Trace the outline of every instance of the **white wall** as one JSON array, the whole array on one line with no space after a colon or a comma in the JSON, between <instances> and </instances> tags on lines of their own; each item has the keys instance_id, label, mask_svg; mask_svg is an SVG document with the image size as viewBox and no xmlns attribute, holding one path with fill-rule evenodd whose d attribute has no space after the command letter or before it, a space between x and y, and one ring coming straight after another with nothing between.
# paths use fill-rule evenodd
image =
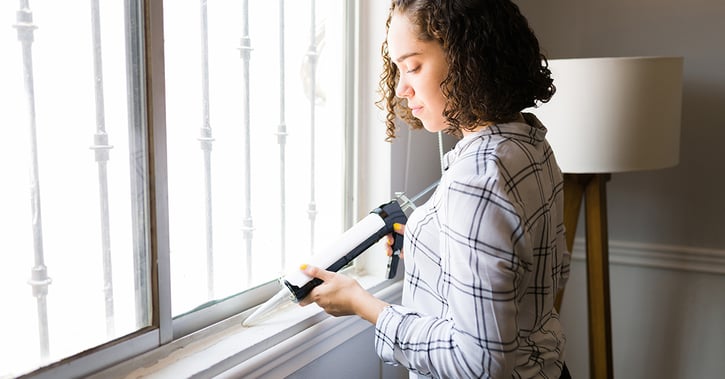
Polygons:
<instances>
[{"instance_id":1,"label":"white wall","mask_svg":"<svg viewBox=\"0 0 725 379\"><path fill-rule=\"evenodd\" d=\"M620 378L720 378L725 370L725 328L721 325L725 317L725 232L725 161L720 154L725 136L725 119L719 114L725 104L725 3L719 0L620 0L598 1L566 0L515 0L529 20L548 56L554 58L653 55L684 56L684 75L681 154L679 167L657 171L613 175L608 187L609 233L612 259L611 275L613 338L615 377ZM575 378L588 378L584 266L582 260L575 260L562 314L569 336L567 361Z\"/></svg>"}]
</instances>

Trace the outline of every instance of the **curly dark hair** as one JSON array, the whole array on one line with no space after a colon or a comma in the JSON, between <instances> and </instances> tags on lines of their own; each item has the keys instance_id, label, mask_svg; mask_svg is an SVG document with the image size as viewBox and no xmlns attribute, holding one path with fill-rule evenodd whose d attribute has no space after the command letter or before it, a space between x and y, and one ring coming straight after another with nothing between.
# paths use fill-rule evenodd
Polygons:
<instances>
[{"instance_id":1,"label":"curly dark hair","mask_svg":"<svg viewBox=\"0 0 725 379\"><path fill-rule=\"evenodd\" d=\"M422 41L436 41L440 43L445 54L449 68L447 76L440 85L447 102L443 114L449 126L444 132L461 137L463 129L470 130L484 122L502 123L514 120L520 111L528 107L535 106L537 101L546 102L553 96L555 89L546 58L540 51L539 43L527 20L516 5L509 0L393 0L386 24L386 36L394 12L407 16L418 29L418 38ZM382 44L383 70L379 84L380 99L376 104L386 111L386 141L392 141L395 137L395 118L399 117L414 129L422 128L421 122L412 115L405 100L394 95L399 76L398 70L391 60L386 39Z\"/></svg>"}]
</instances>

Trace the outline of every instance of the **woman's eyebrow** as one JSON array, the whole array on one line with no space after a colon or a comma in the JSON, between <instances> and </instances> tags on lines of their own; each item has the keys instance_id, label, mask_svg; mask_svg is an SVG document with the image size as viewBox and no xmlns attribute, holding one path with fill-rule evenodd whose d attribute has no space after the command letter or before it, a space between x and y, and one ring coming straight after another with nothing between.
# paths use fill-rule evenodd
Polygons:
<instances>
[{"instance_id":1,"label":"woman's eyebrow","mask_svg":"<svg viewBox=\"0 0 725 379\"><path fill-rule=\"evenodd\" d=\"M420 52L412 52L401 55L394 61L399 63L408 58L412 56L422 55L421 54Z\"/></svg>"}]
</instances>

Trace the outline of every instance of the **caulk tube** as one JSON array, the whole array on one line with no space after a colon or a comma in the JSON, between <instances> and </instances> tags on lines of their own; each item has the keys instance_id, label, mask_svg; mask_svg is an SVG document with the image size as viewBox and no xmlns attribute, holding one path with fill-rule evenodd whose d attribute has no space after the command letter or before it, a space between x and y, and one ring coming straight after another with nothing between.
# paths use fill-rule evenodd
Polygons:
<instances>
[{"instance_id":1,"label":"caulk tube","mask_svg":"<svg viewBox=\"0 0 725 379\"><path fill-rule=\"evenodd\" d=\"M329 271L336 272L345 266L363 252L376 243L387 234L393 233L395 240L393 247L394 253L389 264L389 272L388 277L394 276L398 261L398 252L402 246L403 236L393 232L393 223L406 223L407 219L396 199L375 209L368 215L345 232L325 249L311 257L307 263L314 266L324 268ZM292 294L293 300L297 302L305 298L314 287L322 283L320 279L310 277L300 270L292 270L282 281Z\"/></svg>"}]
</instances>

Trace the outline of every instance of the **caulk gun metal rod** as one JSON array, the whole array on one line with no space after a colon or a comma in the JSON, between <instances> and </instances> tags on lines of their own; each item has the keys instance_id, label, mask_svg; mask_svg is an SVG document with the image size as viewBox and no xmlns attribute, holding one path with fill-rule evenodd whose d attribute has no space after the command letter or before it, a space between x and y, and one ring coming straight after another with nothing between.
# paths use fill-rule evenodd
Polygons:
<instances>
[{"instance_id":1,"label":"caulk gun metal rod","mask_svg":"<svg viewBox=\"0 0 725 379\"><path fill-rule=\"evenodd\" d=\"M440 181L441 180L437 180L422 191L417 194L411 198L408 200L413 203L432 190L437 187Z\"/></svg>"}]
</instances>

